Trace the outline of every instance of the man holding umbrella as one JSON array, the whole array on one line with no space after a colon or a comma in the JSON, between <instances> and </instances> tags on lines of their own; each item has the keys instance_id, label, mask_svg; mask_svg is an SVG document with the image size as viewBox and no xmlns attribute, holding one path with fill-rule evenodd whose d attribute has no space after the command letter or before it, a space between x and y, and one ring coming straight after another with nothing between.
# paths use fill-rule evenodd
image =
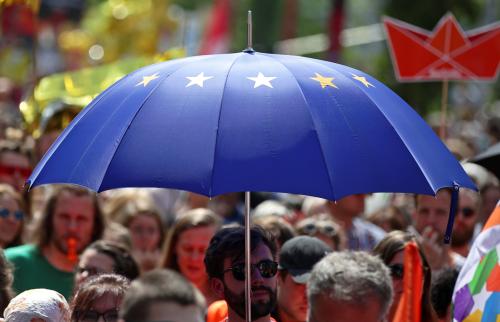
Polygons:
<instances>
[{"instance_id":1,"label":"man holding umbrella","mask_svg":"<svg viewBox=\"0 0 500 322\"><path fill-rule=\"evenodd\" d=\"M220 230L212 239L205 255L205 265L210 281L210 285L216 294L228 303L228 311L227 322L235 322L245 321L245 297L244 228L240 227L231 227ZM276 261L276 244L261 227L256 226L251 228L250 234L251 244L251 307L252 321L265 322L276 321L269 316L276 304L277 298L276 294L278 265Z\"/></svg>"}]
</instances>

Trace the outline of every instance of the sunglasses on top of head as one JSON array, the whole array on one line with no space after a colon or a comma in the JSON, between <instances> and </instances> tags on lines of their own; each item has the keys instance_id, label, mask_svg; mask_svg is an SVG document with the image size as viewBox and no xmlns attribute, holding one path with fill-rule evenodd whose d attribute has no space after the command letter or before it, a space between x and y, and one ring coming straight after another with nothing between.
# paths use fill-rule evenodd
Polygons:
<instances>
[{"instance_id":1,"label":"sunglasses on top of head","mask_svg":"<svg viewBox=\"0 0 500 322\"><path fill-rule=\"evenodd\" d=\"M271 278L275 276L278 270L278 263L274 261L270 260L263 260L255 264L251 264L251 270L257 268L260 274L264 278ZM231 271L233 276L236 280L243 281L245 280L245 263L240 263L232 265L233 266L224 270L224 273Z\"/></svg>"}]
</instances>

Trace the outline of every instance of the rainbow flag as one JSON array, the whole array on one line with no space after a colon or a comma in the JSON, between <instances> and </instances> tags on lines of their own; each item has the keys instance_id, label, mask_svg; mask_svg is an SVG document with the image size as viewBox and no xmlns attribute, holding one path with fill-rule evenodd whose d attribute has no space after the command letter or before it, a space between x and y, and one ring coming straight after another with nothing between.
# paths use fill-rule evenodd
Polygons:
<instances>
[{"instance_id":1,"label":"rainbow flag","mask_svg":"<svg viewBox=\"0 0 500 322\"><path fill-rule=\"evenodd\" d=\"M455 288L453 296L453 302L454 308L453 321L460 322L493 322L500 321L500 265L499 261L500 249L500 202L491 215L482 231L476 239L467 258L464 266L460 272Z\"/></svg>"}]
</instances>

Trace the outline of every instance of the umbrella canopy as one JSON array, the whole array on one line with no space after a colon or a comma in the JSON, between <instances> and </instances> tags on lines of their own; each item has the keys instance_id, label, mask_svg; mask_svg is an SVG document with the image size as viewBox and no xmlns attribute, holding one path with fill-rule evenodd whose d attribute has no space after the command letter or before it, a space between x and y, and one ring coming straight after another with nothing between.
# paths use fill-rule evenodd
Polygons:
<instances>
[{"instance_id":1,"label":"umbrella canopy","mask_svg":"<svg viewBox=\"0 0 500 322\"><path fill-rule=\"evenodd\" d=\"M241 53L192 57L151 65L128 75L103 92L79 114L60 136L37 166L28 181L29 187L49 183L74 183L99 191L122 187L162 187L186 190L210 196L237 191L269 191L305 194L336 200L350 194L373 192L408 192L431 194L444 187L475 187L460 165L426 123L398 96L377 80L358 70L334 63L302 57L266 54L246 51Z\"/></svg>"},{"instance_id":2,"label":"umbrella canopy","mask_svg":"<svg viewBox=\"0 0 500 322\"><path fill-rule=\"evenodd\" d=\"M478 164L484 167L493 173L496 177L500 179L500 143L496 143L496 144L488 148L487 150L471 159L470 162Z\"/></svg>"}]
</instances>

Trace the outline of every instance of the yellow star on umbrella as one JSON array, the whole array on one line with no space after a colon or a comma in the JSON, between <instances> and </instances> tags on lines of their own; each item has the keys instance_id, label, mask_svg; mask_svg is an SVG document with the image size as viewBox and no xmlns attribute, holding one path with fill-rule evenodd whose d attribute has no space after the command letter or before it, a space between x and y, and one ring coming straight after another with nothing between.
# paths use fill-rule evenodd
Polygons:
<instances>
[{"instance_id":1,"label":"yellow star on umbrella","mask_svg":"<svg viewBox=\"0 0 500 322\"><path fill-rule=\"evenodd\" d=\"M159 78L158 73L155 73L155 74L149 76L145 76L141 77L144 79L139 83L134 86L144 85L142 86L146 87L152 80Z\"/></svg>"},{"instance_id":2,"label":"yellow star on umbrella","mask_svg":"<svg viewBox=\"0 0 500 322\"><path fill-rule=\"evenodd\" d=\"M372 86L370 87L375 87L375 86L368 82L365 77L362 76L358 76L354 74L352 74L353 78L354 79L362 83L364 86L368 87Z\"/></svg>"},{"instance_id":3,"label":"yellow star on umbrella","mask_svg":"<svg viewBox=\"0 0 500 322\"><path fill-rule=\"evenodd\" d=\"M332 77L325 77L317 73L314 74L316 75L315 77L311 77L311 79L316 81L320 83L321 87L324 88L328 86L334 87L335 88L339 88L334 84L332 82L334 78Z\"/></svg>"}]
</instances>

